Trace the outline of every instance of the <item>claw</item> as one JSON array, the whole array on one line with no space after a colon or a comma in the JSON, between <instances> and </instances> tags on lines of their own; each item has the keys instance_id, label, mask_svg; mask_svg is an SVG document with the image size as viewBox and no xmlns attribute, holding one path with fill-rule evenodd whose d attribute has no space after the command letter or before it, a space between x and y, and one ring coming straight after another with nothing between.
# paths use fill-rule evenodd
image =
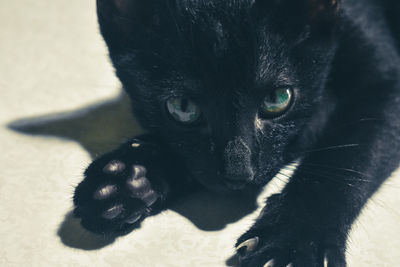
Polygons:
<instances>
[{"instance_id":1,"label":"claw","mask_svg":"<svg viewBox=\"0 0 400 267\"><path fill-rule=\"evenodd\" d=\"M117 217L123 210L123 205L117 205L110 208L104 212L102 213L102 217L106 219L111 220Z\"/></svg>"},{"instance_id":2,"label":"claw","mask_svg":"<svg viewBox=\"0 0 400 267\"><path fill-rule=\"evenodd\" d=\"M145 195L141 197L141 200L145 203L147 207L151 206L158 200L158 196L157 193L156 193L152 190L151 190L145 194Z\"/></svg>"},{"instance_id":3,"label":"claw","mask_svg":"<svg viewBox=\"0 0 400 267\"><path fill-rule=\"evenodd\" d=\"M258 237L254 237L254 238L249 239L245 241L238 246L236 250L238 251L243 248L246 248L246 252L248 252L254 250L257 246L259 242L259 238Z\"/></svg>"},{"instance_id":4,"label":"claw","mask_svg":"<svg viewBox=\"0 0 400 267\"><path fill-rule=\"evenodd\" d=\"M291 263L286 266L287 267L293 267L293 263Z\"/></svg>"},{"instance_id":5,"label":"claw","mask_svg":"<svg viewBox=\"0 0 400 267\"><path fill-rule=\"evenodd\" d=\"M324 259L323 266L326 267L328 267L328 258L326 254L324 257Z\"/></svg>"},{"instance_id":6,"label":"claw","mask_svg":"<svg viewBox=\"0 0 400 267\"><path fill-rule=\"evenodd\" d=\"M273 259L269 261L262 267L274 267L275 265L275 260Z\"/></svg>"},{"instance_id":7,"label":"claw","mask_svg":"<svg viewBox=\"0 0 400 267\"><path fill-rule=\"evenodd\" d=\"M138 221L141 217L142 216L142 212L137 212L135 213L134 213L126 219L125 220L126 223L131 224L132 224Z\"/></svg>"}]
</instances>

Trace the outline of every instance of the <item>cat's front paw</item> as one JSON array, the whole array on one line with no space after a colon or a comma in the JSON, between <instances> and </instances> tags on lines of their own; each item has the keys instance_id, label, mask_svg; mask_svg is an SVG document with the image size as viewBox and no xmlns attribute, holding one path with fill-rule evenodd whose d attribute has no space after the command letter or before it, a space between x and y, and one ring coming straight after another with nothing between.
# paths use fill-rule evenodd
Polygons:
<instances>
[{"instance_id":1,"label":"cat's front paw","mask_svg":"<svg viewBox=\"0 0 400 267\"><path fill-rule=\"evenodd\" d=\"M296 219L288 214L281 214L287 211L282 210L275 202L265 208L258 222L247 232L239 238L236 245L237 253L239 257L240 266L245 267L346 267L345 254L345 236L336 231L331 231L324 227L316 226L311 225L309 220ZM271 199L273 203L275 197Z\"/></svg>"},{"instance_id":2,"label":"cat's front paw","mask_svg":"<svg viewBox=\"0 0 400 267\"><path fill-rule=\"evenodd\" d=\"M92 163L85 173L85 179L76 189L74 197L74 201L75 207L74 212L75 216L80 217L83 227L93 232L103 234L124 234L137 227L143 219L151 214L161 210L160 203L168 188L162 179L162 170L157 169L157 163L162 160L158 155L157 147L152 144L148 144L135 140L129 146L125 145L120 149L99 158Z\"/></svg>"}]
</instances>

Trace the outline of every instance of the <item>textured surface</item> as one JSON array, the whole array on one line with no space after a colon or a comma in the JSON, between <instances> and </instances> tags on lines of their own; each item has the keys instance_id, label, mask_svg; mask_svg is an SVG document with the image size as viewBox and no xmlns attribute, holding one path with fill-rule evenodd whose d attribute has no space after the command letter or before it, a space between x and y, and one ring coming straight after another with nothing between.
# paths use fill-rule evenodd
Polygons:
<instances>
[{"instance_id":1,"label":"textured surface","mask_svg":"<svg viewBox=\"0 0 400 267\"><path fill-rule=\"evenodd\" d=\"M2 1L0 3L0 71L1 75L0 86L1 101L0 110L0 222L0 266L223 266L232 253L234 241L252 222L258 211L244 217L254 207L243 199L230 199L210 193L200 193L177 204L173 211L167 211L155 217L147 219L142 228L113 242L95 237L81 229L78 222L70 216L73 188L82 179L81 173L95 155L111 149L123 139L141 131L130 115L127 101L120 93L120 86L112 71L104 44L99 35L96 22L94 1L71 0L67 1L35 0ZM370 202L355 226L351 236L348 255L349 266L400 266L400 173L394 175ZM267 194L277 189L274 182L267 189Z\"/></svg>"}]
</instances>

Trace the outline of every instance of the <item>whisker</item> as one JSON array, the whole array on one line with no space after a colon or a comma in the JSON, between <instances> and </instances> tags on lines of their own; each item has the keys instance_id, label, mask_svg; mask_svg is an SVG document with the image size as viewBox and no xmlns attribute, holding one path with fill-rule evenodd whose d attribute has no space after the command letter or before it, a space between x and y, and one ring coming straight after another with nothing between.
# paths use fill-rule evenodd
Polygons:
<instances>
[{"instance_id":1,"label":"whisker","mask_svg":"<svg viewBox=\"0 0 400 267\"><path fill-rule=\"evenodd\" d=\"M351 179L347 178L349 177L344 175L338 174L334 174L337 176L335 177L340 177L345 179L349 181L360 181L373 182L373 181L361 179L362 178ZM305 169L311 171L317 171L329 174L331 173L329 171L325 171L320 169L313 169L309 167L305 166L300 166L299 168Z\"/></svg>"},{"instance_id":2,"label":"whisker","mask_svg":"<svg viewBox=\"0 0 400 267\"><path fill-rule=\"evenodd\" d=\"M371 201L378 206L379 206L386 210L386 211L390 211L391 212L399 218L400 218L400 214L397 210L393 209L390 205L385 205L385 203L381 200L375 198L371 198L370 201Z\"/></svg>"},{"instance_id":3,"label":"whisker","mask_svg":"<svg viewBox=\"0 0 400 267\"><path fill-rule=\"evenodd\" d=\"M286 183L289 181L285 180L282 179L278 176L273 177L281 182L286 184Z\"/></svg>"},{"instance_id":4,"label":"whisker","mask_svg":"<svg viewBox=\"0 0 400 267\"><path fill-rule=\"evenodd\" d=\"M343 145L331 146L327 147L319 148L311 150L307 150L300 153L309 153L322 151L331 150L342 148L350 148L357 147L360 145L358 144L347 144Z\"/></svg>"},{"instance_id":5,"label":"whisker","mask_svg":"<svg viewBox=\"0 0 400 267\"><path fill-rule=\"evenodd\" d=\"M298 169L298 172L302 172L316 176L316 177L320 177L325 178L333 182L341 183L342 184L350 187L354 187L356 186L350 183L347 183L341 180L334 179L333 177L325 175L318 174L314 172L309 171L302 169Z\"/></svg>"},{"instance_id":6,"label":"whisker","mask_svg":"<svg viewBox=\"0 0 400 267\"><path fill-rule=\"evenodd\" d=\"M377 121L381 121L380 119L376 118L361 118L361 119L347 123L341 125L335 128L336 129L334 130L343 128L347 126L353 125L364 122Z\"/></svg>"},{"instance_id":7,"label":"whisker","mask_svg":"<svg viewBox=\"0 0 400 267\"><path fill-rule=\"evenodd\" d=\"M291 176L283 173L279 171L278 174L279 174L285 177L290 179L291 177Z\"/></svg>"},{"instance_id":8,"label":"whisker","mask_svg":"<svg viewBox=\"0 0 400 267\"><path fill-rule=\"evenodd\" d=\"M342 180L342 181L353 182L358 182L367 183L375 185L381 185L382 183L371 180L359 178L360 177L349 177L342 174L335 174L335 176L334 177L343 179ZM309 172L309 173L314 172L314 173L317 172L327 175L331 174L328 172L330 171L325 171L320 169L318 170L311 169L304 166L300 166L297 168L301 169L300 168ZM395 188L400 188L400 187L395 184L386 182L382 184L391 186ZM363 173L355 171L355 173L362 175L363 175ZM372 176L364 174L366 175L364 176L371 177L373 177ZM283 168L287 168L289 170L295 170L285 167ZM339 168L337 168L337 170L342 170Z\"/></svg>"},{"instance_id":9,"label":"whisker","mask_svg":"<svg viewBox=\"0 0 400 267\"><path fill-rule=\"evenodd\" d=\"M350 172L356 173L364 176L371 177L370 175L353 169L348 168L344 168L340 167L326 165L322 164L308 163L305 162L301 164L304 165L309 165L311 166L322 167L336 170L340 170Z\"/></svg>"},{"instance_id":10,"label":"whisker","mask_svg":"<svg viewBox=\"0 0 400 267\"><path fill-rule=\"evenodd\" d=\"M309 168L303 166L299 166L298 169L301 169L306 170L310 172L316 172L328 175L331 174L330 172L318 169L317 170ZM369 182L373 183L373 181L360 179L356 178L357 179L350 179L346 176L338 174L333 174L338 178L344 178L345 181L355 182L356 181L362 181Z\"/></svg>"},{"instance_id":11,"label":"whisker","mask_svg":"<svg viewBox=\"0 0 400 267\"><path fill-rule=\"evenodd\" d=\"M324 175L326 174L317 173L313 170L305 168L302 168L300 165L296 170L299 172L308 173L306 174L316 175L317 177L321 177L331 179L329 180L340 182L350 186L354 186L354 185L346 183L343 183L345 182L341 180L337 180L330 176ZM290 170L292 169L287 169ZM286 168L285 166L284 168Z\"/></svg>"}]
</instances>

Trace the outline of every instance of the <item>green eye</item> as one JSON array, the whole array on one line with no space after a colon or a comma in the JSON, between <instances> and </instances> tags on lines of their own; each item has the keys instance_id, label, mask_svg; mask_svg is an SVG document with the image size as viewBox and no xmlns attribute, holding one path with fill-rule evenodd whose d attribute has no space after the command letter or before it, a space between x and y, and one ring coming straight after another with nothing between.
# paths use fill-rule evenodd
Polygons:
<instances>
[{"instance_id":1,"label":"green eye","mask_svg":"<svg viewBox=\"0 0 400 267\"><path fill-rule=\"evenodd\" d=\"M293 95L293 91L291 89L285 88L281 88L274 91L273 91L265 98L261 108L261 112L262 117L271 118L276 117L283 114L290 106L292 102Z\"/></svg>"},{"instance_id":2,"label":"green eye","mask_svg":"<svg viewBox=\"0 0 400 267\"><path fill-rule=\"evenodd\" d=\"M197 122L200 117L201 113L199 107L187 98L172 97L167 100L166 105L168 111L171 116L177 121L181 123L187 124L191 124Z\"/></svg>"}]
</instances>

